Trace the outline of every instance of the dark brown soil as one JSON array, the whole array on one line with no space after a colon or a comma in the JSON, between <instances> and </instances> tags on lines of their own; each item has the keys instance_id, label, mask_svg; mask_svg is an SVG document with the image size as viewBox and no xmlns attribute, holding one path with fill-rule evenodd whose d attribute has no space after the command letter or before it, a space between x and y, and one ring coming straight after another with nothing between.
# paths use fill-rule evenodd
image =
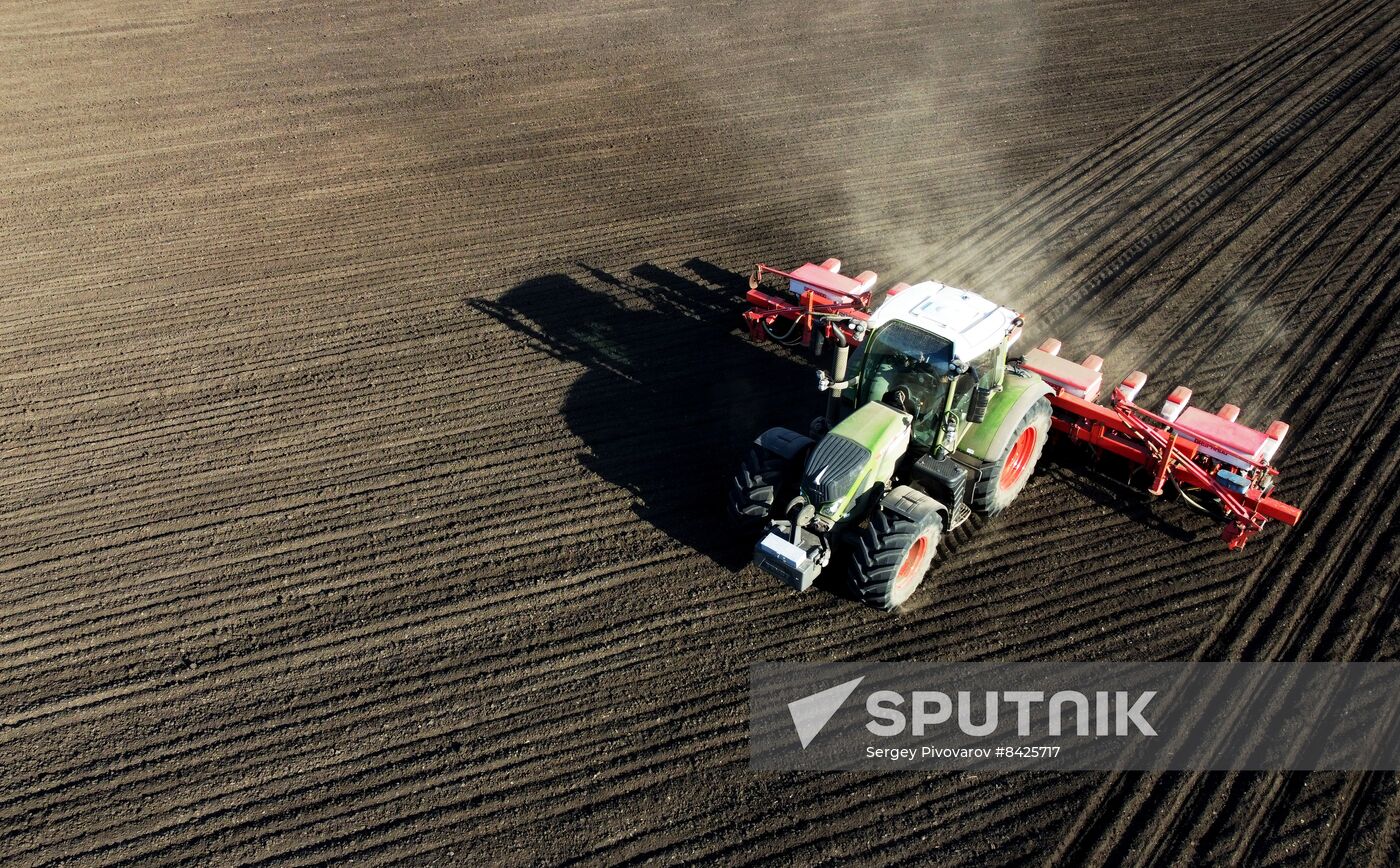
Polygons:
<instances>
[{"instance_id":1,"label":"dark brown soil","mask_svg":"<svg viewBox=\"0 0 1400 868\"><path fill-rule=\"evenodd\" d=\"M0 21L0 383L4 412L0 498L0 861L11 864L138 862L563 861L917 860L1395 864L1400 791L1392 774L757 775L746 770L746 667L755 660L1392 659L1396 650L1396 508L1400 501L1399 22L1393 2L814 4L460 4L340 3L139 4L81 0L12 5ZM721 521L724 479L748 438L769 424L802 424L817 405L809 366L740 337L735 314L745 268L830 255L893 280L935 277L1021 306L1039 338L1106 356L1108 375L1149 371L1148 398L1186 382L1204 405L1242 404L1245 422L1291 421L1280 492L1307 511L1298 529L1271 528L1241 553L1227 553L1206 521L1169 504L1145 505L1068 466L1048 464L1006 516L959 534L907 611L881 615L819 590L795 597L755 571Z\"/></svg>"}]
</instances>

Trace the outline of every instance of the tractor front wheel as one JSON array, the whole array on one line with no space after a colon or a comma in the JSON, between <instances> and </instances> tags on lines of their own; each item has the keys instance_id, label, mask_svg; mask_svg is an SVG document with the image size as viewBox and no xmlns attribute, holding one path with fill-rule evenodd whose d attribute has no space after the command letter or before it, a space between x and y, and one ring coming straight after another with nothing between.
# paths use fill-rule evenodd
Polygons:
<instances>
[{"instance_id":1,"label":"tractor front wheel","mask_svg":"<svg viewBox=\"0 0 1400 868\"><path fill-rule=\"evenodd\" d=\"M890 610L906 601L918 587L928 572L941 537L943 523L941 514L930 509L921 519L911 519L887 510L878 508L867 524L861 529L853 549L848 574L851 593L857 599L875 608Z\"/></svg>"},{"instance_id":2,"label":"tractor front wheel","mask_svg":"<svg viewBox=\"0 0 1400 868\"><path fill-rule=\"evenodd\" d=\"M756 443L751 446L741 466L731 482L728 501L729 516L737 526L746 530L757 530L772 516L774 509L782 505L796 492L790 492L803 456L787 458Z\"/></svg>"},{"instance_id":3,"label":"tractor front wheel","mask_svg":"<svg viewBox=\"0 0 1400 868\"><path fill-rule=\"evenodd\" d=\"M1044 397L1034 403L1017 425L1006 448L998 459L984 468L974 491L971 507L975 512L988 517L997 515L1009 506L1025 487L1039 460L1048 437L1051 418L1051 405Z\"/></svg>"}]
</instances>

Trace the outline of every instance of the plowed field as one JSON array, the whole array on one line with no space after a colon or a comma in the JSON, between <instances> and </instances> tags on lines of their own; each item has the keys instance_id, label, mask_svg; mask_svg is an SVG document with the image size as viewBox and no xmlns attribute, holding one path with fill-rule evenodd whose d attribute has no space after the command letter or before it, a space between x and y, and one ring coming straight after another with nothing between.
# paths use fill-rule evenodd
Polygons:
<instances>
[{"instance_id":1,"label":"plowed field","mask_svg":"<svg viewBox=\"0 0 1400 868\"><path fill-rule=\"evenodd\" d=\"M727 861L994 862L1396 864L1400 791L1394 774L752 774L745 764L746 666L756 660L1369 660L1395 657L1400 438L1400 15L1393 0L1160 4L1129 0L924 4L654 3L128 2L12 3L0 16L0 668L0 861L6 864ZM1107 379L1145 369L1149 403L1184 382L1201 405L1242 404L1245 422L1290 421L1279 493L1306 511L1299 528L1271 527L1242 552L1227 553L1207 521L1173 504L1146 504L1068 464L1047 463L1007 515L957 533L906 610L879 614L820 590L794 596L754 570L722 520L725 479L749 438L771 424L803 425L819 405L808 363L739 336L743 273L757 260L786 266L831 255L894 280L933 277L1020 306L1034 342L1054 334L1072 356L1105 355Z\"/></svg>"}]
</instances>

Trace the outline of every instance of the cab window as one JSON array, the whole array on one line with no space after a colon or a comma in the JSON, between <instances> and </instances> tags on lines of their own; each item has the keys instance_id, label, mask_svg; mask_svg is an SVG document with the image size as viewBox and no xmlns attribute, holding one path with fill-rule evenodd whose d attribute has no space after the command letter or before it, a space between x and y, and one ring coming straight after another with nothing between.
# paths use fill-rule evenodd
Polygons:
<instances>
[{"instance_id":1,"label":"cab window","mask_svg":"<svg viewBox=\"0 0 1400 868\"><path fill-rule=\"evenodd\" d=\"M1000 348L995 346L993 349L978 356L970 362L968 370L958 378L954 388L953 410L960 415L965 415L970 405L972 392L975 387L990 387L993 383L995 362Z\"/></svg>"},{"instance_id":2,"label":"cab window","mask_svg":"<svg viewBox=\"0 0 1400 868\"><path fill-rule=\"evenodd\" d=\"M952 345L947 340L902 322L892 322L879 329L864 348L859 385L861 403L908 401L900 407L914 416L913 435L915 440L926 445L931 441L946 402L946 373L952 358Z\"/></svg>"}]
</instances>

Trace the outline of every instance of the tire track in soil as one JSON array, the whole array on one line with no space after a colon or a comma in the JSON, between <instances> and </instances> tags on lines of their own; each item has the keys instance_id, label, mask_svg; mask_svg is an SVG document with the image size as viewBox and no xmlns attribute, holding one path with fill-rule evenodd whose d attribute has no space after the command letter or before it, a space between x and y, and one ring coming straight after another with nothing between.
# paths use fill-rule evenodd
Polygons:
<instances>
[{"instance_id":1,"label":"tire track in soil","mask_svg":"<svg viewBox=\"0 0 1400 868\"><path fill-rule=\"evenodd\" d=\"M1047 317L1051 328L1060 333L1080 335L1096 307L1116 301L1119 293L1102 294L1113 285L1130 286L1128 268L1143 261L1138 276L1149 271L1180 244L1193 227L1187 221L1195 216L1200 225L1218 214L1231 200L1230 192L1239 193L1246 182L1256 179L1290 152L1301 140L1293 139L1291 147L1280 150L1280 146L1305 129L1327 109L1341 110L1347 103L1338 103L1338 98L1350 92L1353 99L1362 92L1351 90L1393 57L1399 45L1391 40L1369 57L1366 61L1241 157L1226 165L1227 155L1216 164L1225 167L1203 182L1191 196L1154 224L1086 282L1080 283L1071 276L1060 285L1073 286L1064 297L1056 301ZM1183 197L1194 188L1188 187L1176 196ZM1313 133L1328 119L1323 115ZM1100 339L1089 341L1093 345L1102 345Z\"/></svg>"},{"instance_id":2,"label":"tire track in soil","mask_svg":"<svg viewBox=\"0 0 1400 868\"><path fill-rule=\"evenodd\" d=\"M970 249L977 243L976 256L990 260L1009 259L1007 247L1016 233L1049 235L1043 230L1049 218L1035 213L1035 208L1046 209L1051 196L1064 193L1067 199L1050 212L1059 217L1080 198L1103 189L1105 182L1138 167L1143 161L1125 159L1129 155L1138 156L1174 139L1190 140L1190 133L1199 125L1204 125L1215 115L1229 115L1228 111L1206 100L1217 94L1246 101L1272 82L1267 76L1279 71L1278 81L1296 68L1284 65L1299 56L1304 47L1318 48L1313 40L1320 31L1336 37L1347 30L1332 18L1354 13L1359 17L1347 24L1356 25L1370 17L1360 14L1366 6L1342 3L1308 17L1269 41L1265 49L1256 48L1224 69L1204 78L1172 101L1167 111L1154 113L1154 120L1133 126L1048 181L1036 186L1011 205L990 215L951 245L952 249ZM1265 71L1239 78L1251 65L1273 59L1273 55L1292 45L1293 49ZM1178 152L1176 148L1168 148L1165 158L1149 164L1121 186L1121 190ZM1088 173L1106 162L1110 166L1105 175L1088 184L1082 183ZM967 261L950 262L944 270L960 273L968 271ZM994 228L1003 236L986 241ZM1001 249L986 249L989 243L1003 243ZM1315 49L1305 54L1309 60L1321 52ZM1157 129L1171 119L1171 125Z\"/></svg>"},{"instance_id":3,"label":"tire track in soil","mask_svg":"<svg viewBox=\"0 0 1400 868\"><path fill-rule=\"evenodd\" d=\"M1277 613L1284 605L1289 612L1305 612L1307 608L1294 605L1297 599L1315 599L1320 592L1316 584L1296 597L1289 597L1282 589L1302 580L1299 566L1291 567L1282 582L1276 581L1268 586L1274 590L1271 602L1265 605L1243 603L1264 589L1263 577L1271 571L1267 563L1252 571L1253 579L1248 583L1216 630L1212 632L1213 641L1223 641L1225 637L1233 637L1228 647L1218 647L1207 644L1197 651L1196 659L1240 659L1235 655L1248 652L1249 644L1256 639L1281 634L1264 629L1269 626L1266 619L1262 625L1258 612ZM1090 850L1079 844L1060 852L1063 857L1075 852L1085 855L1093 854L1094 858L1126 857L1125 847L1129 844L1128 830L1137 831L1135 827L1122 825L1125 821L1117 818L1114 822L1123 830L1117 833L1120 837L1102 840ZM1370 412L1363 417L1380 432L1394 429L1394 417L1393 410L1390 416L1380 415L1377 411L1381 408L1389 410L1395 406L1393 399L1397 379L1391 364L1388 380L1390 385L1380 392L1388 398L1380 403L1370 402ZM1344 379L1344 373L1351 365L1343 363L1331 369L1304 391L1304 403L1317 404L1320 400L1319 395L1328 393L1328 388L1337 381ZM1373 334L1381 332L1393 322L1397 300L1393 298L1372 318L1367 318L1368 310L1359 311L1353 319L1355 324L1369 323ZM1139 816L1149 810L1145 788L1138 784L1134 797L1119 810L1128 817ZM1334 521L1342 521L1350 510L1359 508L1351 501L1343 505L1339 504L1311 517L1313 522L1331 516ZM1376 345L1374 338L1359 336L1358 340L1350 342L1350 351L1346 354L1353 359L1362 356L1372 347ZM1306 625L1302 615L1296 614L1284 621L1282 635L1286 637L1294 630ZM1323 473L1324 477L1299 501L1306 509L1317 489L1328 482ZM1171 814L1173 808L1169 806L1156 816L1172 818L1167 822L1180 822L1185 814ZM1304 415L1309 421L1299 426L1294 436L1306 437L1314 416ZM1397 281L1396 275L1392 275L1387 283L1382 285L1380 297L1390 294ZM1366 487L1363 501L1368 503L1379 499L1375 492L1377 487ZM1156 839L1149 839L1141 847L1149 852L1159 852ZM1333 544L1332 537L1326 537L1312 545L1312 550ZM1339 450L1333 453L1331 463L1335 465L1340 463L1347 454ZM1205 775L1196 774L1188 776L1193 782L1182 787L1187 790ZM1086 833L1075 834L1076 839L1095 834L1092 828ZM1104 817L1096 822L1105 828L1110 820ZM1342 530L1349 534L1358 529L1346 527L1343 522ZM1126 782L1119 782L1113 786L1120 791L1125 787ZM1170 781L1170 776L1161 776L1158 781ZM1275 562L1283 555L1276 555L1270 562ZM1290 558L1296 565L1302 558ZM1383 453L1373 450L1373 458ZM1358 438L1358 442L1364 443L1369 442L1364 438ZM1295 363L1295 367L1302 368L1303 363ZM1154 798L1151 803L1155 806L1158 800ZM1266 657L1262 659L1280 659L1275 657ZM1096 800L1100 805L1106 800ZM1392 243L1392 261L1394 247Z\"/></svg>"},{"instance_id":4,"label":"tire track in soil","mask_svg":"<svg viewBox=\"0 0 1400 868\"><path fill-rule=\"evenodd\" d=\"M358 606L379 608L416 626L407 629L390 618L377 627L345 629L349 626L254 608L242 613L281 619L260 626L247 656L241 650L221 665L242 680L221 681L223 691L260 676L272 676L298 658L281 654L280 643L293 639L291 650L323 644L327 654L314 662L302 658L303 671L329 675L375 650L407 642L436 642L446 624L458 625L469 614L481 624L497 616L509 619L539 608L535 587L519 587L510 602L468 601L455 596L440 579L451 560L452 534L447 517L490 489L493 471L528 459L532 450L550 442L548 430L508 438L510 425L486 425L470 429L471 445L490 444L499 437L501 445L476 472L463 474L461 465L439 465L432 447L425 445L404 458L393 472L375 473L376 462L365 460L354 467L364 485L338 500L323 501L314 486L294 487L305 498L298 507L306 519L302 536L277 540L290 548L283 551L263 551L257 521L271 520L276 511L270 497L264 512L250 516L241 512L206 516L203 525L171 524L163 536L144 538L134 532L114 545L101 545L108 530L90 531L90 539L99 545L71 550L11 570L30 624L44 628L32 633L29 629L12 636L22 647L58 650L60 640L102 638L136 641L145 625L152 634L184 636L171 628L178 620L179 604L201 599L190 581L218 570L216 563L183 563L166 577L152 576L149 569L178 553L182 540L212 538L236 521L236 535L227 538L230 561L244 566L208 598L218 605L237 604L242 593L267 603L266 594L287 577L305 575L315 585L363 589L368 592ZM1058 588L1048 575L1038 589L1059 603L1025 631L1009 639L988 625L996 621L995 612L1015 611L1015 595L996 587L1001 565L1024 571L1028 563L1017 542L1026 539L1045 539L1036 532L1035 521L1053 508L1057 492L1053 487L1026 500L1024 517L991 529L996 545L983 551L986 556L958 584L985 596L942 616L937 612L909 613L902 631L888 631L886 622L857 621L844 642L824 646L834 607L827 601L783 601L776 595L754 595L746 580L729 580L693 603L703 613L703 632L684 615L658 621L656 615L667 608L648 601L613 619L603 617L603 603L648 570L622 567L607 587L586 588L586 582L566 576L546 586L560 617L585 619L560 631L553 638L558 644L530 643L488 657L489 664L465 674L444 662L442 671L461 676L457 684L484 672L502 686L522 685L528 676L510 667L522 658L558 683L577 683L600 672L615 684L646 684L628 667L639 658L657 666L666 661L667 645L696 638L720 645L728 636L763 630L766 641L744 643L750 651L823 648L824 652L857 659L872 649L903 658L939 650L954 641L951 634L960 630L960 644L973 655L1096 648L1108 653L1122 644L1075 635L1081 624L1100 615L1128 625L1129 636L1144 628L1154 618L1188 636L1201 615L1179 610L1163 618L1153 606L1228 599L1228 574L1152 594L1147 600L1124 600L1112 609L1115 589L1152 587L1158 543L1139 552L1097 560L1092 545L1076 540L1069 529L1057 535L1056 546L1077 564L1104 563L1104 570L1090 571L1078 584ZM318 802L287 795L281 790L275 820L262 820L248 806L265 791L256 778L258 770L298 755L298 744L313 743L318 735L304 723L313 712L329 725L371 719L353 717L305 699L286 714L289 725L301 725L304 742L281 743L282 747L264 753L257 746L279 744L268 739L252 744L252 756L239 756L237 742L229 742L222 755L234 761L229 773L254 775L250 789L231 791L219 802L219 822L240 831L220 833L209 818L196 812L149 820L157 826L175 819L179 835L137 843L127 837L139 824L111 823L87 854L144 851L174 857L179 846L209 848L211 842L235 840L223 836L233 833L240 848L237 852L266 859L332 859L353 855L403 858L406 854L431 852L461 818L493 817L494 840L512 842L541 819L578 821L596 811L624 811L665 790L674 768L700 762L705 769L725 770L743 748L723 727L713 723L725 715L739 715L731 701L734 691L724 689L671 693L657 706L663 709L685 708L699 727L678 739L654 728L627 730L664 747L659 760L623 753L624 766L606 779L602 791L581 791L590 762L611 754L606 745L595 745L572 762L554 766L531 765L528 759L515 758L510 768L525 772L515 790L497 790L499 797L484 814L482 805L463 804L455 792L439 790L461 771L414 742L391 747L399 753L364 755L356 768L367 769L374 759L394 758L365 777L347 777L353 767L339 769L340 777L317 776L305 785L327 787ZM921 819L907 834L891 837L896 853L976 846L976 832L1030 816L1011 839L1018 853L1036 853L1036 824L1054 829L1065 809L1060 805L1081 796L1084 785L1068 776L1047 785L1021 780L1010 790L1002 782L978 782L970 787L953 778L938 779L933 787L879 783L865 800L852 800L852 809L827 829L767 824L760 837L719 851L737 856L781 854L789 846L801 848L800 853L871 853L878 837L880 811L888 799L928 806L942 799L954 799L961 834L948 834L949 825ZM344 457L384 443L376 436L375 425L431 421L433 401L449 401L473 393L469 372L435 383L435 391L424 390L409 412L395 415L392 401L382 401L383 413L346 423L333 417L309 431L338 437L333 452L315 454L311 467L339 473ZM609 510L627 509L629 497L620 494L589 492L587 482L563 482L568 473L551 468L534 476L536 483L556 484L563 499L554 515L580 524L574 538L629 526L626 521L608 522ZM302 363L315 361L327 349L359 360L366 370L378 363L390 363L391 377L383 382L394 393L422 387L398 364L397 345L382 348L358 346L354 334L341 339L334 328L320 326L299 352ZM41 732L71 740L86 727L115 732L121 721L143 713L140 705L99 706L75 716L49 718L42 727L24 726L21 732L0 733L0 737L20 744ZM153 354L138 355L143 376L162 378L161 385L192 390L186 395L189 419L208 398L199 376L166 375L163 351L174 344L155 343ZM633 850L635 860L659 852L709 852L725 842L722 814L696 807L711 831L698 842L677 831L673 841ZM57 503L72 496L78 488L44 488L43 465L35 463L24 480L67 511L32 512L30 520L69 521L83 516L88 502ZM279 410L275 404L259 408L258 429L221 432L217 422L206 422L196 448L217 449L222 444L276 429ZM571 393L574 369L542 366L537 375L532 372L528 395L532 400L550 400ZM76 372L50 369L63 383L38 393L38 402L58 411L61 402L77 408L88 394ZM351 692L337 694L354 700L373 720L401 720L430 686L406 685L401 704L384 708ZM394 511L380 513L373 505L374 498L421 497L435 506L412 526L394 525ZM191 507L234 497L241 501L237 476L218 477L219 461L189 466L206 468L216 475L189 479L189 487L220 481L206 492L207 501L192 495ZM496 546L497 557L526 559L533 543L547 536L553 522L549 515L526 527L523 539ZM122 623L124 634L87 629L101 624L97 607L117 588L128 616ZM50 453L55 458L79 448L104 450L111 442L99 438L103 423L78 419L71 429L99 435L95 439L61 441ZM149 492L145 503L129 505L128 527L136 530L148 510L177 497L173 505L182 506L180 485ZM358 533L382 533L391 547L382 565L371 552L337 547ZM59 621L50 628L41 620L42 604L64 598L70 609L52 615L88 611L92 616L74 629L72 621ZM188 742L186 731L151 733L156 739L143 748L128 737L122 747L157 752L176 750ZM448 236L436 236L423 250L402 257L380 275L423 265L422 257L451 245ZM99 584L76 582L84 572L84 559L139 557L143 560L118 568L87 560L103 567ZM322 274L307 260L307 269L276 287L254 290L249 299L280 299L303 279ZM844 801L845 789L798 782L800 804L810 807L833 795ZM515 335L491 332L482 363L468 371L489 370L491 353L519 351ZM180 689L187 699L208 688L195 684L173 690L158 686L138 702L150 704L180 701ZM299 411L315 414L318 382L314 376L300 376L296 383ZM679 575L689 562L683 554L667 558L664 544L654 547L656 575ZM453 274L453 262L431 270L424 278L416 312L432 312L434 294L427 288L434 279ZM180 430L182 422L161 421L156 410L137 417L152 428L129 437L146 437L159 444L162 430ZM165 480L159 463L169 454L153 456L136 466L143 483ZM73 767L89 782L104 783L101 754L87 757L86 764ZM164 782L141 786L179 786L180 765L159 765ZM355 314L355 327L378 328L371 301ZM238 350L237 329L216 336L214 347ZM1190 557L1205 570L1224 562L1216 554L1194 553ZM505 709L499 719L512 722L515 733L525 731L519 710ZM359 809L344 793L371 793L376 805ZM68 790L70 808L80 812L91 792ZM314 551L320 573L302 573L299 559ZM338 399L364 402L372 390L336 391ZM104 352L84 352L85 364L98 365L116 358ZM492 563L483 580L504 579L506 562ZM83 317L101 310L98 306L72 316L73 336L80 336ZM431 336L461 325L460 319L432 322ZM357 572L372 564L372 570L345 583L335 573L343 568ZM186 619L190 635L197 635L205 623L201 614ZM101 465L112 473L130 465L114 455ZM31 779L61 793L48 771ZM285 346L294 331L287 327L269 334ZM143 380L131 378L129 386L119 386L110 395L143 388ZM204 312L195 307L179 321L197 323ZM510 527L512 517L507 513L485 528ZM1374 7L1334 7L1330 13L1357 13ZM327 290L307 297L313 299L335 299L338 292ZM597 435L620 439L622 430L598 429ZM230 409L228 419L246 419L242 406ZM162 598L173 587L188 595L177 599ZM147 681L134 681L116 689L151 687ZM419 336L406 334L401 347L410 349ZM298 631L309 630L310 643L296 642ZM460 493L451 491L452 480L469 483ZM362 287L374 285L370 273L358 278ZM39 585L28 582L40 572L50 573ZM1122 308L1122 298L1106 298L1104 304ZM660 239L659 221L645 231ZM639 723L656 709L644 708L637 715ZM551 250L565 250L569 242L554 241ZM1075 515L1092 515L1093 508L1077 508ZM169 790L144 790L161 799ZM679 360L682 371L695 363L690 359ZM245 394L256 397L258 385L250 385ZM429 575L415 577L412 570L426 568ZM1129 518L1116 519L1124 527L1133 527ZM554 389L551 375L566 382ZM0 803L1 812L21 803ZM209 302L218 300L217 291L207 293ZM1341 264L1349 253L1338 254L1334 261ZM100 266L100 258L87 257L94 267ZM416 238L410 230L395 238ZM55 532L49 540L58 543L64 539ZM1177 550L1188 551L1183 543L1170 544ZM133 760L145 770L147 758ZM442 347L453 346L450 338L442 338ZM820 178L802 189L820 187ZM368 818L363 824L350 821L357 816ZM1085 599L1083 592L1092 588L1095 596ZM1001 590L1001 596L986 599L985 595ZM530 418L547 421L547 412ZM547 559L526 560L524 563L547 563ZM183 852L197 859L198 849ZM606 395L593 383L593 394ZM613 394L630 392L618 385ZM1209 217L1192 225L1207 226ZM55 417L55 429L66 423Z\"/></svg>"},{"instance_id":5,"label":"tire track in soil","mask_svg":"<svg viewBox=\"0 0 1400 868\"><path fill-rule=\"evenodd\" d=\"M715 696L720 697L724 697L729 698L725 692L721 691L714 694ZM524 726L533 726L533 723L528 723Z\"/></svg>"},{"instance_id":6,"label":"tire track in soil","mask_svg":"<svg viewBox=\"0 0 1400 868\"><path fill-rule=\"evenodd\" d=\"M1232 632L1228 630L1221 630L1216 636L1228 636ZM1324 539L1322 543L1317 543L1317 545L1329 545L1330 540ZM1191 813L1186 813L1186 816L1191 816ZM1232 658L1232 654L1231 657L1220 657L1223 658ZM1212 657L1217 657L1217 655L1212 655ZM1379 406L1385 406L1384 404ZM1182 816L1181 814L1176 816ZM1343 511L1345 511L1345 506ZM1282 591L1281 593L1280 595L1282 595ZM1393 419L1392 422L1393 424Z\"/></svg>"},{"instance_id":7,"label":"tire track in soil","mask_svg":"<svg viewBox=\"0 0 1400 868\"><path fill-rule=\"evenodd\" d=\"M1292 275L1322 243L1339 234L1338 230L1377 185L1389 177L1395 163L1385 162L1376 170L1375 157L1389 153L1394 141L1384 126L1381 134L1363 147L1358 157L1349 160L1293 210L1291 217L1274 228L1222 276L1210 282L1217 287L1276 285ZM1287 179L1246 219L1213 241L1205 254L1194 258L1159 297L1168 300L1157 306L1143 306L1121 323L1104 324L1116 346L1132 339L1135 333L1174 298L1185 296L1190 285L1264 216L1281 209L1292 191L1303 186L1343 147L1392 105L1398 95L1390 91L1374 107L1355 121L1337 140L1337 144L1320 153ZM1218 335L1206 349L1186 346L1187 329L1178 327L1155 345L1170 366L1180 354L1195 353L1195 362L1176 365L1183 370L1196 370L1205 358L1219 353L1224 344ZM1240 308L1237 293L1226 293L1223 297L1199 298L1178 321L1182 323L1215 323L1213 315L1229 313L1231 308ZM1341 204L1336 204L1348 187L1370 171L1375 176ZM1221 336L1235 334L1235 326L1246 319L1238 309L1233 327L1213 329ZM1276 251L1287 251L1287 259L1278 259ZM1266 295L1261 289L1251 300L1257 300ZM1327 221L1316 219L1330 211Z\"/></svg>"},{"instance_id":8,"label":"tire track in soil","mask_svg":"<svg viewBox=\"0 0 1400 868\"><path fill-rule=\"evenodd\" d=\"M1243 157L1214 178L1195 194L1098 272L1082 287L1075 289L1067 304L1058 305L1063 309L1072 308L1074 312L1059 329L1076 335L1090 316L1083 302L1091 298L1101 305L1112 301L1113 295L1101 300L1100 289L1117 278L1131 276L1126 269L1142 260L1144 268L1138 271L1138 277L1174 248L1174 243L1154 251L1158 242L1173 235L1177 230L1190 231L1186 220L1209 204L1214 204L1216 211L1226 205L1229 199L1215 199L1233 184L1253 180L1289 153L1277 149L1294 134L1302 130L1323 112L1337 103L1337 99L1392 59L1400 45L1393 42L1372 56L1360 67ZM1207 211L1203 221L1214 213Z\"/></svg>"},{"instance_id":9,"label":"tire track in soil","mask_svg":"<svg viewBox=\"0 0 1400 868\"><path fill-rule=\"evenodd\" d=\"M1029 244L1014 256L1006 249L989 253L977 248L978 258L993 264L974 271L985 284L999 283L1010 265L999 265L1037 256L1051 244L1073 236L1072 228L1086 222L1108 228L1119 224L1130 212L1163 191L1182 176L1182 170L1173 171L1152 190L1106 220L1101 216L1104 205L1114 201L1115 196L1149 180L1157 170L1169 168L1169 162L1196 147L1210 154L1224 144L1244 136L1255 125L1294 96L1307 93L1308 78L1295 83L1282 95L1274 98L1211 148L1210 122L1215 114L1228 117L1273 85L1289 80L1288 75L1308 62L1322 55L1332 44L1331 40L1320 44L1302 40L1299 45L1311 48L1297 66L1286 68L1281 64L1273 70L1282 73L1275 78L1253 79L1247 87L1260 83L1258 91L1226 92L1225 100L1184 124L1161 132L1114 165L1119 168L1106 179L1085 185L1085 189L1070 185L1066 202L1042 206L1051 216L1040 216L1032 209L1020 224L1009 219L1007 229L1013 243ZM1037 277L1018 281L1026 286L1044 285L1053 270L1065 264L1072 254L1062 254ZM1337 39L1366 23L1380 10L1373 10L1327 34ZM1383 15L1363 32L1358 47L1390 23ZM1078 243L1081 250L1103 237L1103 227ZM1127 179L1114 188L1106 184L1125 174ZM1160 149L1162 154L1150 160L1144 158ZM1332 67L1330 63L1316 74L1325 75ZM1102 194L1085 204L1084 196ZM1069 181L1079 180L1074 171L1069 172ZM1051 306L1037 297L1036 306ZM956 273L966 273L969 268L955 269ZM1221 154L1221 165L1229 152Z\"/></svg>"},{"instance_id":10,"label":"tire track in soil","mask_svg":"<svg viewBox=\"0 0 1400 868\"><path fill-rule=\"evenodd\" d=\"M1206 776L1192 797L1195 803L1174 830L1162 836L1148 858L1159 864L1183 855L1194 860L1199 849L1227 839L1238 861L1252 863L1266 843L1267 830L1277 829L1282 809L1296 800L1309 774L1300 772L1260 774L1248 773ZM1394 625L1393 599L1395 582L1392 576L1381 599L1360 621L1345 618L1346 612L1338 610L1355 596L1371 589L1365 579L1384 568L1385 545L1377 539L1352 539L1352 550L1346 553L1332 541L1342 534L1324 536L1333 551L1326 556L1334 563L1344 558L1361 563L1361 568L1344 576L1344 586L1325 588L1306 602L1308 611L1296 618L1297 629L1312 629L1311 637L1285 632L1287 645L1269 650L1266 659L1319 660L1316 646L1329 634L1344 629L1339 638L1344 644L1325 659L1372 660L1379 641ZM1384 776L1380 773L1348 774L1338 824L1350 827L1360 806L1356 801L1358 788L1376 786ZM1388 484L1376 485L1393 497L1388 502L1383 495L1375 499L1383 505L1377 525L1392 526L1397 512L1393 495L1400 494L1400 476L1393 470ZM1223 822L1235 812L1248 817L1242 831L1224 832ZM1324 841L1323 853L1342 846L1337 824ZM1387 455L1385 448L1375 451L1373 459ZM1190 822L1210 828L1181 828ZM1333 524L1343 524L1345 519L1334 515ZM1314 615L1319 606L1326 610Z\"/></svg>"},{"instance_id":11,"label":"tire track in soil","mask_svg":"<svg viewBox=\"0 0 1400 868\"><path fill-rule=\"evenodd\" d=\"M1381 497L1382 511L1373 526L1393 528L1389 533L1357 541L1369 548L1343 555L1333 552L1327 556L1334 562L1344 559L1360 564L1346 576L1350 584L1313 597L1308 606L1325 608L1319 616L1298 616L1298 626L1312 629L1308 636L1289 636L1289 644L1247 653L1271 659L1300 659L1375 660L1383 640L1394 628L1395 575L1387 568L1394 544L1395 502ZM1248 861L1267 843L1262 830L1279 828L1284 812L1300 796L1307 774L1293 772L1280 774L1231 776L1227 782L1240 789L1259 783L1266 790L1251 801L1248 793L1229 792L1216 800L1216 804L1194 813L1203 819L1214 817L1212 834L1187 835L1187 840L1210 843L1227 839L1218 828L1228 810L1251 812L1244 833L1234 839L1246 842L1240 853L1243 861ZM1363 803L1359 793L1379 787L1386 777L1385 773L1347 774L1337 821L1331 825L1319 858L1326 863L1336 862L1344 847L1343 832L1355 824ZM1352 616L1358 604L1352 599L1372 591L1378 597L1358 620ZM1364 578L1370 576L1381 576L1379 590ZM1389 487L1393 496L1400 487L1393 478ZM1342 523L1345 511L1333 517L1333 523ZM1336 550L1334 532L1327 543ZM1384 456L1388 450L1383 446L1374 454Z\"/></svg>"},{"instance_id":12,"label":"tire track in soil","mask_svg":"<svg viewBox=\"0 0 1400 868\"><path fill-rule=\"evenodd\" d=\"M1395 777L1392 776L1390 797L1385 803L1386 809L1382 815L1382 826L1375 845L1371 850L1370 858L1367 863L1374 868L1394 863L1396 858L1400 856L1400 787L1395 787Z\"/></svg>"}]
</instances>

